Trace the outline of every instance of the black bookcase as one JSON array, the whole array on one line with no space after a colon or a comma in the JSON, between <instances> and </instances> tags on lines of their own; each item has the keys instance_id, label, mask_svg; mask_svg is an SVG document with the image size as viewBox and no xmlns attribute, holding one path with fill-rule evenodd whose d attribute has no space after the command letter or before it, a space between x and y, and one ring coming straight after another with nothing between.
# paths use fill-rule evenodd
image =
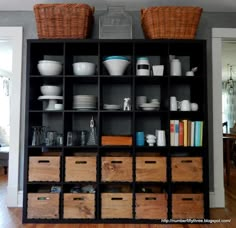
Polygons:
<instances>
[{"instance_id":1,"label":"black bookcase","mask_svg":"<svg viewBox=\"0 0 236 228\"><path fill-rule=\"evenodd\" d=\"M24 180L23 223L162 223L162 218L171 219L196 219L209 218L208 138L208 123L206 53L206 40L27 40L27 69L26 118ZM181 146L170 146L170 120L180 120L203 121L203 143L201 147ZM65 201L66 197L72 187L92 185L96 190L88 204L92 212L91 217L76 217L70 218L70 210L65 217L65 204L70 207ZM70 157L79 157L85 153L87 158L91 156L95 161L89 170L95 170L94 178L87 181L82 180L70 181L66 169L66 160ZM103 159L110 158L131 159L131 163L122 162L130 165L124 168L130 170L131 180L119 180L105 181L103 177ZM37 99L41 95L39 87L44 84L54 84L62 86L62 92L64 109L59 111L45 111L43 102ZM93 115L97 129L98 145L90 146L66 146L67 131L89 130L89 121ZM57 146L32 146L32 126L46 126L63 135L63 145ZM120 55L128 57L131 62L123 76L110 76L103 65L103 58L110 55ZM155 134L155 129L165 130L166 138L166 147L136 146L136 131L143 131L147 134ZM58 172L53 175L58 177L52 181L45 178L31 181L30 174L41 169L37 167L34 171L35 160L50 163L47 158L57 158L55 167ZM189 172L197 172L201 180L184 180L188 173L183 172L182 179L176 182L173 177L174 163L175 158L183 159L188 163L192 163L195 158L199 159L198 167L190 167ZM151 65L164 65L164 76L136 76L136 59L141 56L148 56ZM104 193L117 193L117 189L130 196L120 210L131 211L127 218L115 214L119 204L114 204L114 208L102 199ZM78 94L89 94L97 96L98 101L97 110L73 110L73 96ZM62 62L63 68L61 75L49 76L41 76L37 68L38 60L49 59ZM150 169L150 176L160 176L164 169L164 180L156 178L145 178L141 181L137 173L148 172L139 169L138 157L141 161L150 158L157 159L161 168L155 172ZM194 112L170 111L170 96L175 96L180 100L186 99L199 104L199 110ZM104 146L101 142L102 135L132 135L132 146ZM92 76L77 76L73 75L72 63L80 61L92 62L97 64L96 74ZM152 98L158 98L160 102L160 111L144 111L136 108L136 96L143 95ZM170 76L169 55L176 55L182 61L183 76ZM123 97L131 97L131 111L115 111L103 109L103 105L107 103L123 104ZM185 76L185 72L196 66L199 68L194 77ZM58 193L48 193L52 186L58 186L62 190ZM184 213L190 208L196 211L188 218ZM83 201L82 206L71 206L79 210L84 210L87 201ZM44 176L51 175L51 169L41 170ZM139 194L152 194L140 200ZM120 195L115 199L127 200ZM112 215L106 216L107 211L111 211ZM158 195L164 196L158 201ZM150 192L144 193L143 189ZM159 213L164 211L164 216ZM152 213L149 219L148 213ZM145 205L145 200L149 200ZM176 211L180 211L179 215Z\"/></svg>"}]
</instances>

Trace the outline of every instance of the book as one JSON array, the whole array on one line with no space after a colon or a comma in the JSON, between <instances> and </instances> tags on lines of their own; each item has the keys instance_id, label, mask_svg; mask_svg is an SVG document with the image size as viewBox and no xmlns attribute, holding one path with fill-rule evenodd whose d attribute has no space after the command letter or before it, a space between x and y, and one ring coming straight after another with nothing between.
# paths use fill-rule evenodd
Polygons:
<instances>
[{"instance_id":1,"label":"book","mask_svg":"<svg viewBox=\"0 0 236 228\"><path fill-rule=\"evenodd\" d=\"M187 128L188 130L187 125L187 120L183 120L184 126L184 145L186 148L187 144L187 137L188 135Z\"/></svg>"},{"instance_id":2,"label":"book","mask_svg":"<svg viewBox=\"0 0 236 228\"><path fill-rule=\"evenodd\" d=\"M195 132L194 139L194 146L198 147L199 145L200 147L200 136L201 126L200 121L195 121L195 130L194 134Z\"/></svg>"},{"instance_id":3,"label":"book","mask_svg":"<svg viewBox=\"0 0 236 228\"><path fill-rule=\"evenodd\" d=\"M187 146L191 146L191 125L192 121L188 120L187 123L187 133L188 131L187 138Z\"/></svg>"},{"instance_id":4,"label":"book","mask_svg":"<svg viewBox=\"0 0 236 228\"><path fill-rule=\"evenodd\" d=\"M203 121L200 121L200 146L203 146Z\"/></svg>"},{"instance_id":5,"label":"book","mask_svg":"<svg viewBox=\"0 0 236 228\"><path fill-rule=\"evenodd\" d=\"M175 133L174 142L174 146L179 146L179 120L175 120Z\"/></svg>"},{"instance_id":6,"label":"book","mask_svg":"<svg viewBox=\"0 0 236 228\"><path fill-rule=\"evenodd\" d=\"M190 146L192 146L193 148L194 144L194 136L195 128L195 124L192 120L191 125L191 142Z\"/></svg>"},{"instance_id":7,"label":"book","mask_svg":"<svg viewBox=\"0 0 236 228\"><path fill-rule=\"evenodd\" d=\"M175 120L170 120L170 144L171 146L175 146Z\"/></svg>"},{"instance_id":8,"label":"book","mask_svg":"<svg viewBox=\"0 0 236 228\"><path fill-rule=\"evenodd\" d=\"M179 146L184 146L184 125L183 121L179 121Z\"/></svg>"}]
</instances>

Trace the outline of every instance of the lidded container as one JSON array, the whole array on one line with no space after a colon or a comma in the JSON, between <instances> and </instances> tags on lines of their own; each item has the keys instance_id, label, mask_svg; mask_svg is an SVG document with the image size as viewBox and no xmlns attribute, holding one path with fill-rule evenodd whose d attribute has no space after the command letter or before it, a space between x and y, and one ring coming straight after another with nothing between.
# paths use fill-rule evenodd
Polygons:
<instances>
[{"instance_id":1,"label":"lidded container","mask_svg":"<svg viewBox=\"0 0 236 228\"><path fill-rule=\"evenodd\" d=\"M149 76L150 74L150 66L149 59L146 57L139 57L137 58L136 67L136 75L139 76Z\"/></svg>"},{"instance_id":2,"label":"lidded container","mask_svg":"<svg viewBox=\"0 0 236 228\"><path fill-rule=\"evenodd\" d=\"M126 13L123 6L109 6L107 12L103 15L99 17L99 39L132 39L132 17Z\"/></svg>"}]
</instances>

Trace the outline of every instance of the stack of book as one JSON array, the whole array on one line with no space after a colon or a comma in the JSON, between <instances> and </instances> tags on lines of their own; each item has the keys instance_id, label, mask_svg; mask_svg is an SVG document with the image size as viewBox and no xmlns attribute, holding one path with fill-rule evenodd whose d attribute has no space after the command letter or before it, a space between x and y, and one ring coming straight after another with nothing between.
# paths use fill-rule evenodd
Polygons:
<instances>
[{"instance_id":1,"label":"stack of book","mask_svg":"<svg viewBox=\"0 0 236 228\"><path fill-rule=\"evenodd\" d=\"M203 144L203 121L180 120L170 120L170 145L173 146L186 146L184 147L191 146L202 146Z\"/></svg>"}]
</instances>

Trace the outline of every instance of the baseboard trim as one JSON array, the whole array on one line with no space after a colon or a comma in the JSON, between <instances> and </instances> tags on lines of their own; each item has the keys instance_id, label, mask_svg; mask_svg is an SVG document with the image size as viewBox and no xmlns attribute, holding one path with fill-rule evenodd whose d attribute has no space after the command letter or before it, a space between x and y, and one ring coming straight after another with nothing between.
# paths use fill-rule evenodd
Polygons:
<instances>
[{"instance_id":1,"label":"baseboard trim","mask_svg":"<svg viewBox=\"0 0 236 228\"><path fill-rule=\"evenodd\" d=\"M18 198L17 207L23 207L23 190L19 191L18 192Z\"/></svg>"}]
</instances>

